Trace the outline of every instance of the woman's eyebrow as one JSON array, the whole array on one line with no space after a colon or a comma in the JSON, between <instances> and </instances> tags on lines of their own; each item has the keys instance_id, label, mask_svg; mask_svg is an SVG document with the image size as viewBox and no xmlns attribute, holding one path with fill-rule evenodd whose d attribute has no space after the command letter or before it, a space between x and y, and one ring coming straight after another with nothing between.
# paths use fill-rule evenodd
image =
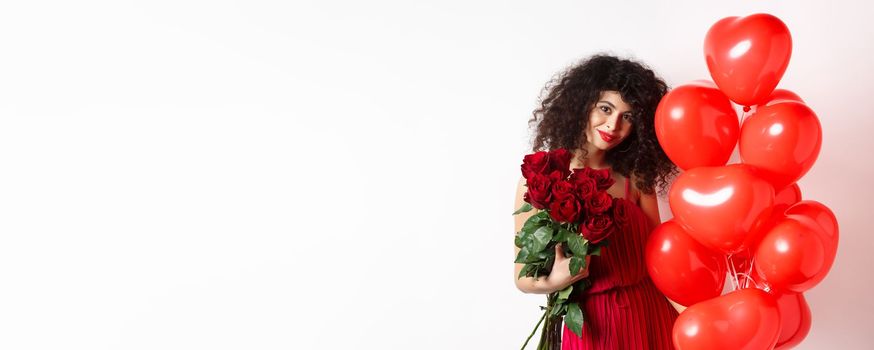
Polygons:
<instances>
[{"instance_id":1,"label":"woman's eyebrow","mask_svg":"<svg viewBox=\"0 0 874 350\"><path fill-rule=\"evenodd\" d=\"M604 100L598 102L601 103L605 103L607 104L614 109L618 109L615 106L615 105L608 101ZM633 115L633 109L631 109L629 110L622 113L632 113Z\"/></svg>"}]
</instances>

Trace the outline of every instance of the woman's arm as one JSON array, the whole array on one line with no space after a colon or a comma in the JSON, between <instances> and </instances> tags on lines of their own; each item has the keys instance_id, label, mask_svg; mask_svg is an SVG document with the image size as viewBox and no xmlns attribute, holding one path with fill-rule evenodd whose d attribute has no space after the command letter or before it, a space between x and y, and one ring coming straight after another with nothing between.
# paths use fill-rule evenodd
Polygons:
<instances>
[{"instance_id":1,"label":"woman's arm","mask_svg":"<svg viewBox=\"0 0 874 350\"><path fill-rule=\"evenodd\" d=\"M640 207L648 219L653 229L661 223L657 198L655 194L650 194L640 193L640 200L639 198Z\"/></svg>"},{"instance_id":2,"label":"woman's arm","mask_svg":"<svg viewBox=\"0 0 874 350\"><path fill-rule=\"evenodd\" d=\"M653 229L661 223L657 197L655 194L650 194L640 193L640 207L650 222L651 226ZM679 313L680 313L687 308L666 297L666 298L677 311Z\"/></svg>"},{"instance_id":3,"label":"woman's arm","mask_svg":"<svg viewBox=\"0 0 874 350\"><path fill-rule=\"evenodd\" d=\"M532 277L527 277L517 278L524 264L519 263L515 263L514 274L514 280L518 289L525 293L536 294L548 294L561 290L583 278L588 277L588 264L590 260L589 256L586 257L586 266L576 275L570 275L569 266L570 259L565 257L561 250L561 245L556 245L556 257L550 275L536 278ZM517 186L514 211L519 208L524 204L524 195L527 189L525 188L526 181L523 177L519 182ZM520 232L526 220L540 210L534 209L528 212L514 215L515 228L515 232ZM514 257L518 255L520 248L514 246L515 250Z\"/></svg>"}]
</instances>

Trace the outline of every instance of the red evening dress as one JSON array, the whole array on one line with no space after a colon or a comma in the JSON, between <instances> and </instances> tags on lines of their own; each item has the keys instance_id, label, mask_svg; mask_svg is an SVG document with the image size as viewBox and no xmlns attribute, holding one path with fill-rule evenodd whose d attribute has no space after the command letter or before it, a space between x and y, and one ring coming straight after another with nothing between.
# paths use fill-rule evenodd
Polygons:
<instances>
[{"instance_id":1,"label":"red evening dress","mask_svg":"<svg viewBox=\"0 0 874 350\"><path fill-rule=\"evenodd\" d=\"M648 276L644 257L646 241L653 228L648 219L637 204L629 200L629 181L625 179L625 198L619 200L625 202L627 218L619 223L619 229L609 237L609 245L604 248L600 256L593 256L590 262L589 277L593 285L576 298L584 313L582 337L577 337L565 324L563 328L562 350L595 349L673 349L672 338L672 328L678 314L663 294L655 286Z\"/></svg>"}]
</instances>

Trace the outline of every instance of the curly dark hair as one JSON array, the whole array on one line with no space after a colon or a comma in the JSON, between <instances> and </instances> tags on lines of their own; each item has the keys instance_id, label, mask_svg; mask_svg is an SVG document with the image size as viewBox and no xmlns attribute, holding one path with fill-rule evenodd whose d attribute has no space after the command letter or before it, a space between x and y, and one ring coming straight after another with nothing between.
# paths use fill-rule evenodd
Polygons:
<instances>
[{"instance_id":1,"label":"curly dark hair","mask_svg":"<svg viewBox=\"0 0 874 350\"><path fill-rule=\"evenodd\" d=\"M658 143L654 126L654 114L660 100L668 91L667 84L650 69L641 63L604 54L597 54L581 61L558 74L545 85L539 101L540 107L533 111L533 118L529 120L529 126L536 123L536 131L532 146L533 152L563 148L570 150L581 149L585 159L587 142L585 134L590 114L603 91L617 91L625 102L633 108L632 132L623 142L606 152L605 161L617 172L629 178L633 175L638 179L635 184L643 193L653 194L658 187L660 194L664 194L671 180L677 173L677 167L672 163Z\"/></svg>"}]
</instances>

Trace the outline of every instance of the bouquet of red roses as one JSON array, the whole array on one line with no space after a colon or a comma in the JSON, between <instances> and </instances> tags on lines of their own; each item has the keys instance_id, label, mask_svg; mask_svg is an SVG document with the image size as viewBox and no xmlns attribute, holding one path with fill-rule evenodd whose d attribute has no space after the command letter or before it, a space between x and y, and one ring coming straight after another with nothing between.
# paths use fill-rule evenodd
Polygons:
<instances>
[{"instance_id":1,"label":"bouquet of red roses","mask_svg":"<svg viewBox=\"0 0 874 350\"><path fill-rule=\"evenodd\" d=\"M528 276L538 278L549 274L555 259L555 244L562 243L566 254L570 259L570 273L575 276L585 267L587 255L599 255L602 247L606 245L606 240L614 230L613 204L615 199L605 192L614 182L607 169L597 170L586 168L569 169L572 154L563 148L547 152L541 151L525 156L521 168L527 189L524 198L526 203L512 214L516 215L535 209L540 210L526 221L515 239L515 244L520 250L514 262L525 264L518 277ZM562 316L576 336L582 336L583 313L578 303L568 301L573 292L579 293L591 285L590 281L584 279L564 289L547 295L547 307L541 307L545 312L524 344L523 349L542 322L546 320L537 350L554 349L560 345Z\"/></svg>"}]
</instances>

